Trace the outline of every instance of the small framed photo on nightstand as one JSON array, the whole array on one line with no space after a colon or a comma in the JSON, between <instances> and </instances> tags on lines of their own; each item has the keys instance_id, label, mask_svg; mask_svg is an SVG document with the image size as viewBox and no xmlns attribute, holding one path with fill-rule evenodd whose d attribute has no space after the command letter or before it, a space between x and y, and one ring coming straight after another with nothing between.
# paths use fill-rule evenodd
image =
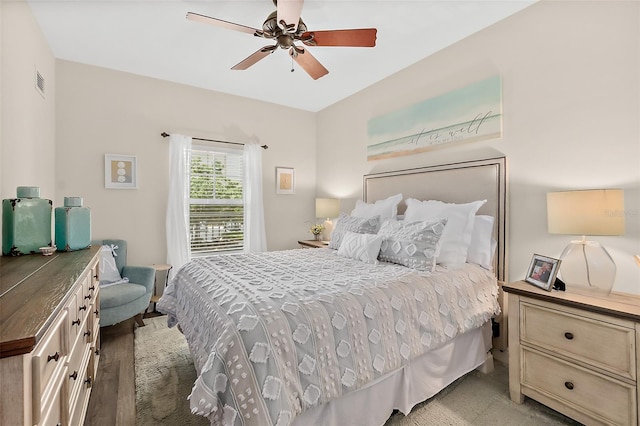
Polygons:
<instances>
[{"instance_id":1,"label":"small framed photo on nightstand","mask_svg":"<svg viewBox=\"0 0 640 426\"><path fill-rule=\"evenodd\" d=\"M557 259L544 256L538 254L534 254L526 276L525 281L548 291L552 290L561 261Z\"/></svg>"}]
</instances>

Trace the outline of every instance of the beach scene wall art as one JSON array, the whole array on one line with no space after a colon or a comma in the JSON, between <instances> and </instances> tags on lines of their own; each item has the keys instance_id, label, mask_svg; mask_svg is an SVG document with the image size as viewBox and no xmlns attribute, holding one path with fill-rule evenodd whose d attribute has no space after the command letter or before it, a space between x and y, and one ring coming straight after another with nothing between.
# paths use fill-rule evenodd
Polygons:
<instances>
[{"instance_id":1,"label":"beach scene wall art","mask_svg":"<svg viewBox=\"0 0 640 426\"><path fill-rule=\"evenodd\" d=\"M367 127L368 136L367 157L369 161L414 154L443 147L449 144L474 142L502 137L502 96L500 76L494 76L469 85L437 96L407 107L369 120Z\"/></svg>"}]
</instances>

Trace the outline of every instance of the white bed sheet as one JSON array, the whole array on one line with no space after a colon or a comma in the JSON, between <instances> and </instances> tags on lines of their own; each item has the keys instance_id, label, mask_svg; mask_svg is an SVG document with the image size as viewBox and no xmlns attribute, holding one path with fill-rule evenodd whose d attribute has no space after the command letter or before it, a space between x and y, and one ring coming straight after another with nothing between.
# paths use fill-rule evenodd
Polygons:
<instances>
[{"instance_id":1,"label":"white bed sheet","mask_svg":"<svg viewBox=\"0 0 640 426\"><path fill-rule=\"evenodd\" d=\"M192 352L198 376L191 395L192 412L209 417L213 424L289 425L302 413L313 413L313 409L377 383L387 382L391 388L407 389L418 387L418 393L410 392L393 403L403 410L430 396L427 387L434 385L434 393L450 382L446 369L453 367L454 379L484 362L484 344L466 350L479 356L482 360L460 363L445 363L438 365L432 379L420 385L401 379L416 366L408 364L431 350L436 357L456 347L457 338L483 325L499 312L496 277L477 265L466 265L461 270L425 274L394 264L371 265L338 256L330 249L302 249L257 254L217 256L197 259L184 266L165 291L158 305L159 310L168 314L170 325L180 324Z\"/></svg>"}]
</instances>

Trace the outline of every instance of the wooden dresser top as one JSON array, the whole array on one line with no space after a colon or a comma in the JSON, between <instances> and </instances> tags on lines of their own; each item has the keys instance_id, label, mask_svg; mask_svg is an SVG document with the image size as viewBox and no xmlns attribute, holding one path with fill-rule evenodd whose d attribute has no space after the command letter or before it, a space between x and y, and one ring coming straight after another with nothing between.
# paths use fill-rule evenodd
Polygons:
<instances>
[{"instance_id":1,"label":"wooden dresser top","mask_svg":"<svg viewBox=\"0 0 640 426\"><path fill-rule=\"evenodd\" d=\"M36 254L14 257L0 255L0 358L28 353L32 351L71 294L77 280L97 255L100 247L96 246L83 250L68 252L57 252L50 256L44 256Z\"/></svg>"}]
</instances>

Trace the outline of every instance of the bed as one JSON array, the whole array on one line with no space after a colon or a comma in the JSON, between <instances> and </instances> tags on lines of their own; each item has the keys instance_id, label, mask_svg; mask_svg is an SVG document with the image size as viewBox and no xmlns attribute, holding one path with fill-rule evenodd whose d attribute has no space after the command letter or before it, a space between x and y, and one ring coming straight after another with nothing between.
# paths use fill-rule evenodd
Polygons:
<instances>
[{"instance_id":1,"label":"bed","mask_svg":"<svg viewBox=\"0 0 640 426\"><path fill-rule=\"evenodd\" d=\"M487 363L491 365L491 318L499 314L497 281L506 277L506 158L497 158L366 175L363 182L363 205L373 206L375 201L391 198L402 192L402 200L397 206L397 215L411 214L405 203L436 199L450 204L486 200L475 214L495 218L491 232L495 253L489 266L468 263L452 268L433 265L427 270L412 268L389 261L369 263L332 249L303 249L239 255L222 255L194 259L181 268L164 293L157 308L168 315L169 326L179 326L188 342L198 377L189 397L193 414L206 416L215 425L382 425L395 409L408 413L414 405L432 396L463 375ZM438 239L443 228L430 223L426 228ZM349 237L361 238L349 232Z\"/></svg>"}]
</instances>

